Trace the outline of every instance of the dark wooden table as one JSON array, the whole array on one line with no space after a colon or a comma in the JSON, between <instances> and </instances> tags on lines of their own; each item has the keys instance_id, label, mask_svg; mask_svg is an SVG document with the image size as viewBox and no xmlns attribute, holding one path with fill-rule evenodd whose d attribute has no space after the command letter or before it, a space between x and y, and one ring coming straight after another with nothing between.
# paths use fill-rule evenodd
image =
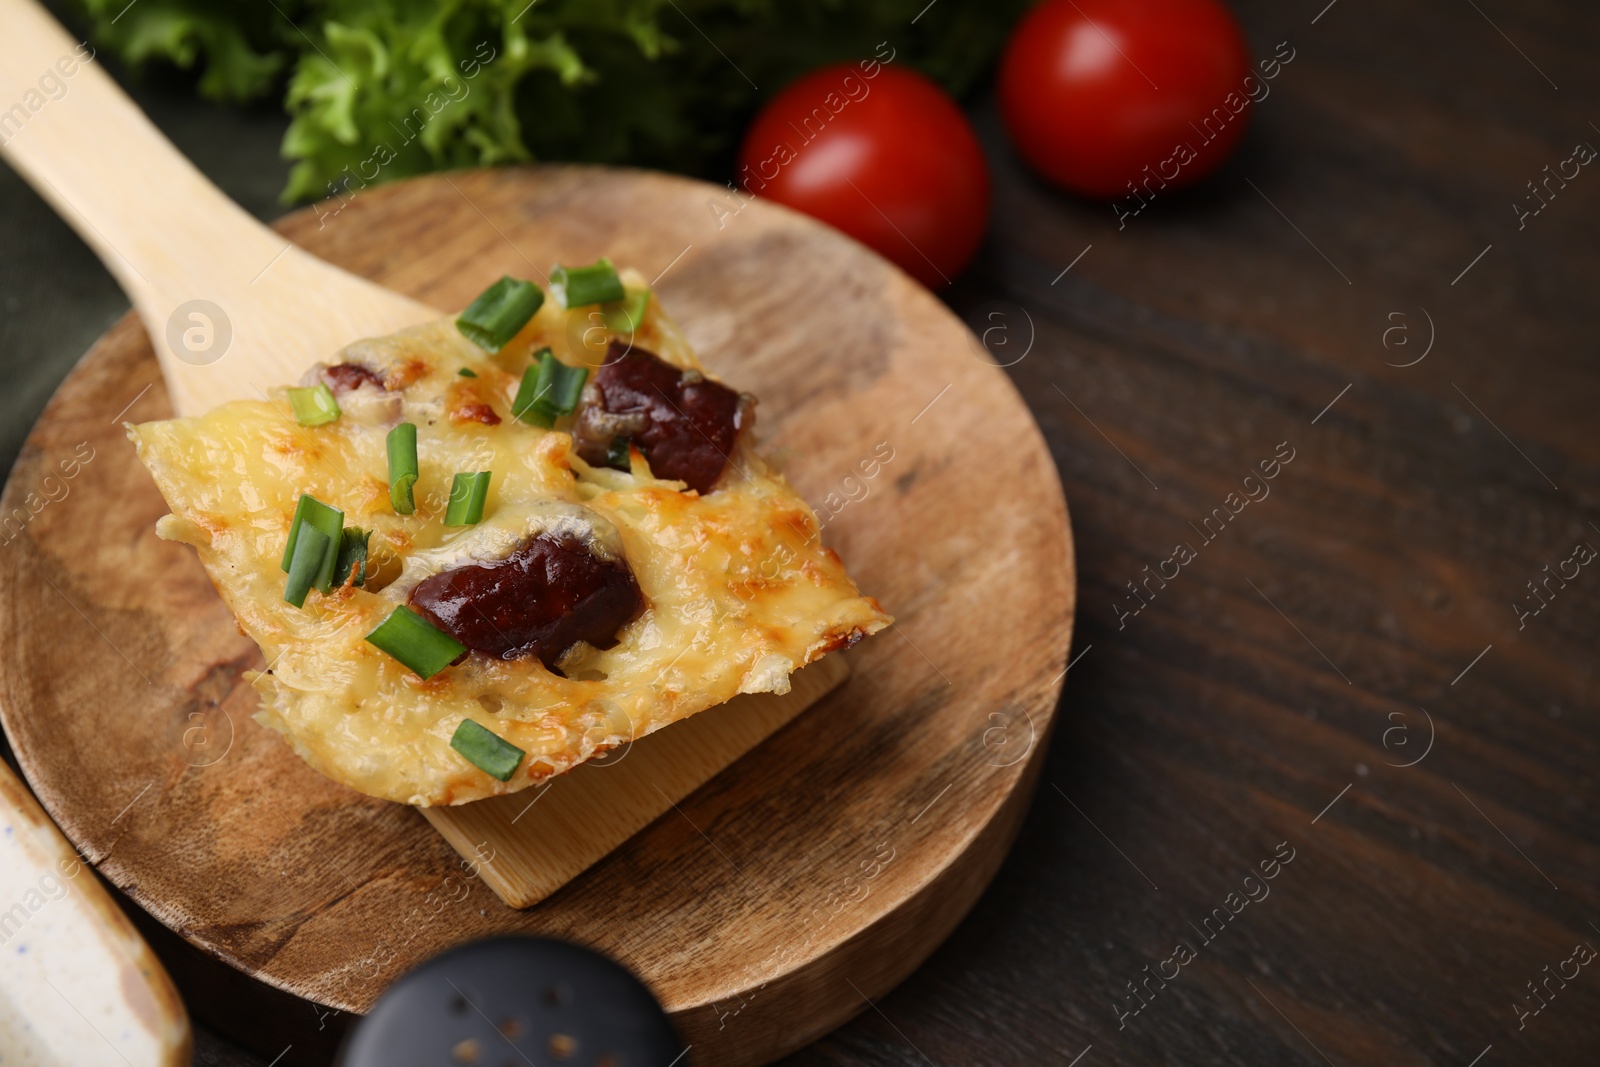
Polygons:
<instances>
[{"instance_id":1,"label":"dark wooden table","mask_svg":"<svg viewBox=\"0 0 1600 1067\"><path fill-rule=\"evenodd\" d=\"M1162 195L1120 229L1109 208L1070 200L1031 180L1009 154L987 100L973 106L996 176L995 224L978 261L946 296L1008 367L1051 441L1075 521L1082 584L1074 665L1040 793L1010 861L958 933L904 985L792 1064L1591 1064L1600 1059L1600 974L1574 946L1600 946L1596 683L1600 569L1583 564L1600 546L1599 423L1600 172L1551 183L1540 212L1527 184L1558 170L1579 143L1600 146L1599 11L1585 4L1247 2L1238 4L1256 54L1294 48L1238 157L1199 191ZM86 251L11 173L0 173L4 457L7 463L56 380L127 304ZM140 101L221 186L263 217L277 213L279 115L224 113L148 85ZM241 1066L260 1062L202 1031L198 1062Z\"/></svg>"}]
</instances>

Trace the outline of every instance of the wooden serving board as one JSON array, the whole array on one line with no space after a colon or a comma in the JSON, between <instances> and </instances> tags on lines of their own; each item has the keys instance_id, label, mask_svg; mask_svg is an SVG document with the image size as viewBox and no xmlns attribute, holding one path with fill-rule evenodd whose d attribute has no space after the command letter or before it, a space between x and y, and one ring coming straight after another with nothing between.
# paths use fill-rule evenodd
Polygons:
<instances>
[{"instance_id":1,"label":"wooden serving board","mask_svg":"<svg viewBox=\"0 0 1600 1067\"><path fill-rule=\"evenodd\" d=\"M702 1065L764 1063L834 1028L903 978L952 930L996 870L1026 809L1051 725L1070 642L1075 586L1066 508L1046 445L1016 392L970 333L936 298L861 246L801 216L757 200L743 205L723 188L657 174L600 168L534 167L435 176L372 189L283 219L278 229L315 253L436 307L461 307L493 278L606 255L644 271L712 369L761 398L759 428L856 577L899 621L852 652L852 678L533 909L508 908L415 810L364 797L319 776L252 718L257 700L240 675L260 665L187 548L157 540L152 527L165 508L118 424L166 416L169 403L143 330L130 316L111 328L64 383L27 441L0 504L0 715L24 773L45 807L87 859L164 925L258 981L306 1000L302 1011L273 1011L269 1057L369 1006L391 979L445 947L491 934L522 932L568 937L614 955L652 985ZM249 1013L200 1006L207 989L184 987L198 1015L227 1031Z\"/></svg>"}]
</instances>

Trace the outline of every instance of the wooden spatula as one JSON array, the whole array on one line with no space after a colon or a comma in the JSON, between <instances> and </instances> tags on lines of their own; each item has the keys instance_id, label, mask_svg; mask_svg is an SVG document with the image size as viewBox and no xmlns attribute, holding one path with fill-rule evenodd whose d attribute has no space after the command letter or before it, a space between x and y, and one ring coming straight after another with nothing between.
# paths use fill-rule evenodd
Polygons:
<instances>
[{"instance_id":1,"label":"wooden spatula","mask_svg":"<svg viewBox=\"0 0 1600 1067\"><path fill-rule=\"evenodd\" d=\"M362 337L387 334L442 313L338 269L302 251L244 213L191 165L73 39L32 0L0 0L0 100L22 100L26 117L0 120L0 151L86 240L128 293L146 326L178 414L198 414L228 399L261 397L272 387L296 381L309 366ZM627 761L587 767L542 789L457 808L428 809L427 818L511 907L526 907L541 900L609 853L843 681L848 667L836 654L802 673L786 696L746 696L639 743Z\"/></svg>"},{"instance_id":2,"label":"wooden spatula","mask_svg":"<svg viewBox=\"0 0 1600 1067\"><path fill-rule=\"evenodd\" d=\"M271 386L292 383L311 365L359 338L387 334L440 313L314 258L258 222L219 191L165 138L91 57L93 50L70 37L34 0L0 0L0 110L0 147L0 152L86 241L126 291L149 333L177 413L197 414L225 400L260 396Z\"/></svg>"}]
</instances>

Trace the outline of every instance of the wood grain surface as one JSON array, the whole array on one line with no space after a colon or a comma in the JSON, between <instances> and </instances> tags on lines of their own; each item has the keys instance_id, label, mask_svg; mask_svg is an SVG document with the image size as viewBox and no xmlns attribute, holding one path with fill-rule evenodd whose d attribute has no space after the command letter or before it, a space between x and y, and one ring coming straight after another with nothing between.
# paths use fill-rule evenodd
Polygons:
<instances>
[{"instance_id":1,"label":"wood grain surface","mask_svg":"<svg viewBox=\"0 0 1600 1067\"><path fill-rule=\"evenodd\" d=\"M251 718L256 700L240 676L261 657L237 631L190 551L153 536L163 505L123 437L119 422L163 416L167 400L144 336L130 318L113 328L62 386L25 445L0 505L19 525L0 570L0 713L19 763L47 809L96 868L161 922L256 978L313 1002L278 1031L309 1044L327 1021L313 1006L361 1012L393 977L447 946L490 934L523 931L563 935L612 953L652 985L702 1064L761 1064L827 1032L899 981L955 926L999 865L1029 800L1063 674L1074 603L1070 536L1058 479L1024 404L972 335L925 290L848 240L784 209L752 202L720 227L707 205L718 187L640 172L558 167L458 173L365 191L342 208L293 215L281 230L319 255L437 307L463 306L489 279L607 255L644 271L712 369L763 399L762 427L802 493L821 507L825 538L899 621L855 650L854 677L694 796L533 910L507 909L412 810L363 797L318 776Z\"/></svg>"},{"instance_id":2,"label":"wood grain surface","mask_svg":"<svg viewBox=\"0 0 1600 1067\"><path fill-rule=\"evenodd\" d=\"M422 808L418 810L472 868L474 873L509 906L522 909L537 904L660 817L848 678L847 653L837 652L794 674L787 694L745 694L597 758L538 787L463 805Z\"/></svg>"},{"instance_id":3,"label":"wood grain surface","mask_svg":"<svg viewBox=\"0 0 1600 1067\"><path fill-rule=\"evenodd\" d=\"M1600 949L1600 571L1588 565L1521 628L1513 605L1584 542L1600 550L1600 348L1595 341L1600 268L1600 176L1590 164L1521 229L1513 205L1582 141L1600 149L1600 70L1590 61L1600 10L1571 2L1474 5L1240 2L1255 57L1287 40L1297 55L1273 81L1239 156L1200 189L1162 194L1120 228L1112 209L1049 190L1017 163L987 102L976 110L998 192L985 251L945 299L989 340L1039 419L1070 495L1081 585L1073 666L1035 805L1010 860L971 917L915 976L855 1023L788 1062L798 1067L984 1064L1586 1067L1600 1051L1600 971L1542 985L1583 943ZM1263 501L1247 506L1209 543L1194 529L1284 440L1298 451ZM1297 857L1209 943L1195 931L1283 841ZM1198 556L1140 609L1128 589L1186 542ZM1176 980L1142 986L1182 940L1199 950Z\"/></svg>"},{"instance_id":4,"label":"wood grain surface","mask_svg":"<svg viewBox=\"0 0 1600 1067\"><path fill-rule=\"evenodd\" d=\"M1070 498L1082 589L1072 669L1036 798L1009 859L964 924L914 975L850 1023L786 1060L786 1067L1215 1065L1589 1067L1600 1047L1600 978L1589 965L1525 1021L1513 1009L1584 940L1600 948L1600 808L1595 769L1600 746L1600 577L1588 566L1521 630L1511 603L1600 525L1596 292L1600 290L1600 175L1589 165L1520 230L1513 204L1581 139L1598 147L1600 10L1580 0L1461 3L1233 0L1256 58L1287 40L1296 52L1256 111L1240 157L1196 191L1163 195L1120 230L1111 210L1043 187L1018 166L988 99L971 106L995 178L994 219L980 258L943 300L991 345L1040 422ZM12 185L0 208L27 255L5 278L19 305L1 324L7 373L33 390L12 421L24 427L69 363L124 304L59 224ZM282 130L259 115L214 111L149 87L143 101L225 187L270 216L285 167L272 168ZM1297 458L1139 614L1119 629L1118 600L1285 439ZM1123 1028L1114 1007L1152 970L1284 840L1297 858ZM212 1040L205 1063L265 1067L289 1041L256 1060ZM320 1062L296 1045L278 1067Z\"/></svg>"}]
</instances>

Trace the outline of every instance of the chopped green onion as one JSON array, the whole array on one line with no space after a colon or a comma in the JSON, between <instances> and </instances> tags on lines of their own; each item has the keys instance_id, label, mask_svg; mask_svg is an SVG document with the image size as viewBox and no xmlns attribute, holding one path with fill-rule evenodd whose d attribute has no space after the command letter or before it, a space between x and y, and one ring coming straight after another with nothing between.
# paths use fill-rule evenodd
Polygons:
<instances>
[{"instance_id":1,"label":"chopped green onion","mask_svg":"<svg viewBox=\"0 0 1600 1067\"><path fill-rule=\"evenodd\" d=\"M650 289L641 289L629 293L621 302L608 305L602 309L602 320L607 329L615 333L634 333L642 323L650 298Z\"/></svg>"},{"instance_id":2,"label":"chopped green onion","mask_svg":"<svg viewBox=\"0 0 1600 1067\"><path fill-rule=\"evenodd\" d=\"M482 517L492 471L478 472L462 472L455 475L444 521L445 526L462 526L477 524Z\"/></svg>"},{"instance_id":3,"label":"chopped green onion","mask_svg":"<svg viewBox=\"0 0 1600 1067\"><path fill-rule=\"evenodd\" d=\"M550 285L566 309L589 305L623 300L626 294L622 283L610 259L603 258L589 267L571 268L558 265L551 270Z\"/></svg>"},{"instance_id":4,"label":"chopped green onion","mask_svg":"<svg viewBox=\"0 0 1600 1067\"><path fill-rule=\"evenodd\" d=\"M342 511L319 501L307 494L301 495L290 525L290 530L281 566L284 571L290 571L302 526L320 531L328 542L324 547L322 562L312 583L313 587L325 593L331 590L337 549L341 542L344 515Z\"/></svg>"},{"instance_id":5,"label":"chopped green onion","mask_svg":"<svg viewBox=\"0 0 1600 1067\"><path fill-rule=\"evenodd\" d=\"M296 607L303 607L305 599L317 576L331 543L325 534L311 525L305 525L304 529L299 530L284 592L284 600Z\"/></svg>"},{"instance_id":6,"label":"chopped green onion","mask_svg":"<svg viewBox=\"0 0 1600 1067\"><path fill-rule=\"evenodd\" d=\"M538 352L536 362L526 370L512 405L512 415L523 422L548 428L553 426L557 418L570 414L576 407L588 374L587 368L568 366L555 358L547 346Z\"/></svg>"},{"instance_id":7,"label":"chopped green onion","mask_svg":"<svg viewBox=\"0 0 1600 1067\"><path fill-rule=\"evenodd\" d=\"M334 586L343 586L354 572L354 586L363 586L365 581L370 531L352 527L344 527L337 553L333 579Z\"/></svg>"},{"instance_id":8,"label":"chopped green onion","mask_svg":"<svg viewBox=\"0 0 1600 1067\"><path fill-rule=\"evenodd\" d=\"M466 648L448 634L438 629L422 616L400 605L382 622L364 638L425 680L432 677L466 652Z\"/></svg>"},{"instance_id":9,"label":"chopped green onion","mask_svg":"<svg viewBox=\"0 0 1600 1067\"><path fill-rule=\"evenodd\" d=\"M408 515L415 512L413 487L418 477L417 430L415 424L403 422L396 425L387 435L386 442L391 504L397 514Z\"/></svg>"},{"instance_id":10,"label":"chopped green onion","mask_svg":"<svg viewBox=\"0 0 1600 1067\"><path fill-rule=\"evenodd\" d=\"M288 389L288 397L296 419L300 425L308 427L323 425L337 420L340 415L340 409L332 391L324 382L311 387Z\"/></svg>"},{"instance_id":11,"label":"chopped green onion","mask_svg":"<svg viewBox=\"0 0 1600 1067\"><path fill-rule=\"evenodd\" d=\"M530 281L504 276L475 299L456 320L457 328L463 335L488 352L496 353L523 328L539 310L545 299L544 291Z\"/></svg>"},{"instance_id":12,"label":"chopped green onion","mask_svg":"<svg viewBox=\"0 0 1600 1067\"><path fill-rule=\"evenodd\" d=\"M459 376L471 378L475 378L479 376L472 370L470 368L462 367L457 372Z\"/></svg>"},{"instance_id":13,"label":"chopped green onion","mask_svg":"<svg viewBox=\"0 0 1600 1067\"><path fill-rule=\"evenodd\" d=\"M625 471L631 470L630 444L631 440L628 436L617 436L611 443L608 449L605 462L606 466Z\"/></svg>"},{"instance_id":14,"label":"chopped green onion","mask_svg":"<svg viewBox=\"0 0 1600 1067\"><path fill-rule=\"evenodd\" d=\"M469 762L503 783L509 779L525 756L525 751L510 743L472 719L462 719L452 737L450 745Z\"/></svg>"}]
</instances>

